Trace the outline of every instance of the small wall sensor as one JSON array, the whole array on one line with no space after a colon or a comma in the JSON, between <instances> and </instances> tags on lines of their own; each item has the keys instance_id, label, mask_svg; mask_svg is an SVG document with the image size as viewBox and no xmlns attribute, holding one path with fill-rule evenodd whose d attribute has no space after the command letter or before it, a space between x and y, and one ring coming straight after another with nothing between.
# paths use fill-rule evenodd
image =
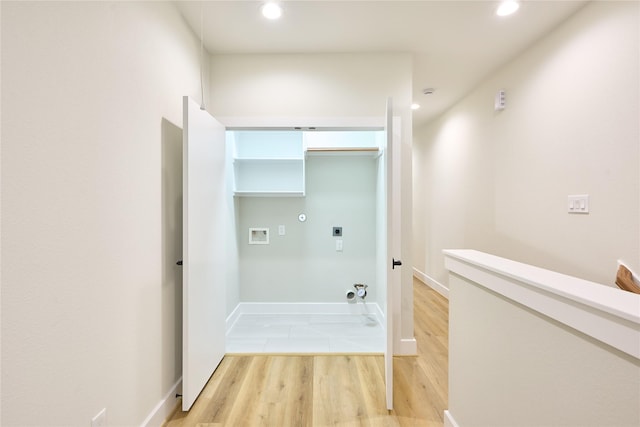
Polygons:
<instances>
[{"instance_id":1,"label":"small wall sensor","mask_svg":"<svg viewBox=\"0 0 640 427\"><path fill-rule=\"evenodd\" d=\"M332 235L335 236L342 236L342 227L333 227L333 230Z\"/></svg>"},{"instance_id":2,"label":"small wall sensor","mask_svg":"<svg viewBox=\"0 0 640 427\"><path fill-rule=\"evenodd\" d=\"M496 111L500 111L505 109L506 105L506 93L504 89L501 89L496 93L494 101L494 108Z\"/></svg>"}]
</instances>

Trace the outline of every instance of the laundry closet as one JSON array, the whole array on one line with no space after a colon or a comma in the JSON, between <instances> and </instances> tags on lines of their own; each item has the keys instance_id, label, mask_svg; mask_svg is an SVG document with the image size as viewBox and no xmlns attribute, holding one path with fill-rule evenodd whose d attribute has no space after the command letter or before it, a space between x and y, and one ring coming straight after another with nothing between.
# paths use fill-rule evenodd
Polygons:
<instances>
[{"instance_id":1,"label":"laundry closet","mask_svg":"<svg viewBox=\"0 0 640 427\"><path fill-rule=\"evenodd\" d=\"M250 129L227 130L227 171L233 193L239 265L239 303L227 320L227 352L280 351L273 343L279 339L285 343L284 351L355 351L383 352L384 348L383 310L386 293L379 276L384 273L379 264L385 227L384 131L376 129L338 130L304 128L285 130ZM352 344L341 349L333 341L330 348L320 344L300 347L294 344L296 332L310 343L313 337L326 334L327 339L344 330L353 331L353 337L346 336L343 342ZM377 325L380 339L375 345L352 346L355 339L363 336L357 329L365 326L364 333L373 336L373 327ZM306 320L283 320L293 314L316 316L309 321L324 324L325 328L309 326ZM281 327L293 321L289 329Z\"/></svg>"},{"instance_id":2,"label":"laundry closet","mask_svg":"<svg viewBox=\"0 0 640 427\"><path fill-rule=\"evenodd\" d=\"M400 281L400 254L399 157L400 140L389 99L385 119L360 120L380 127L284 128L240 128L222 124L188 97L183 97L183 410L188 410L226 353L384 353L387 407L392 408L392 360L396 324L392 321L400 311L397 291Z\"/></svg>"}]
</instances>

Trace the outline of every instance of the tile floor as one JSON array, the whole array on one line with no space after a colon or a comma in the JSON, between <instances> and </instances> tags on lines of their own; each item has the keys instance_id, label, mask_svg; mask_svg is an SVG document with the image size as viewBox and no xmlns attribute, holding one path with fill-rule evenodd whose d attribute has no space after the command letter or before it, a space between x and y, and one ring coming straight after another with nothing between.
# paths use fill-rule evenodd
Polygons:
<instances>
[{"instance_id":1,"label":"tile floor","mask_svg":"<svg viewBox=\"0 0 640 427\"><path fill-rule=\"evenodd\" d=\"M360 314L242 314L227 334L226 353L383 353L385 348L385 332L377 316Z\"/></svg>"}]
</instances>

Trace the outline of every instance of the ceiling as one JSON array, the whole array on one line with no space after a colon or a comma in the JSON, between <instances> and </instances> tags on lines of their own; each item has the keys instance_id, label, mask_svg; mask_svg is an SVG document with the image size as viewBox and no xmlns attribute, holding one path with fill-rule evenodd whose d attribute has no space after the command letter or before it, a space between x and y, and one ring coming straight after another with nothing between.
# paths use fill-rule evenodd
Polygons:
<instances>
[{"instance_id":1,"label":"ceiling","mask_svg":"<svg viewBox=\"0 0 640 427\"><path fill-rule=\"evenodd\" d=\"M377 1L357 0L345 1L311 0L301 1L281 0L285 12L279 21L268 21L259 14L262 1L177 1L177 7L196 34L200 33L201 17L204 24L204 46L211 54L224 53L266 54L271 53L317 53L406 52L413 54L413 100L422 106L412 114L414 125L426 122L440 114L465 95L490 74L551 30L584 5L587 1L565 0L542 1L536 0L523 1L518 12L510 17L497 17L495 11L499 2L490 0L456 1ZM423 95L424 88L435 88L432 95Z\"/></svg>"}]
</instances>

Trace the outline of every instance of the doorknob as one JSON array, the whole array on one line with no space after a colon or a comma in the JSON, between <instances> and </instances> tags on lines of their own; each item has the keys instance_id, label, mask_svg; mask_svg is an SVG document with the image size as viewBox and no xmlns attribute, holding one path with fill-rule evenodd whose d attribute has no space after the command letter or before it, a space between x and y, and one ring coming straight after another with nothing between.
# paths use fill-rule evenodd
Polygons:
<instances>
[{"instance_id":1,"label":"doorknob","mask_svg":"<svg viewBox=\"0 0 640 427\"><path fill-rule=\"evenodd\" d=\"M181 266L183 265L183 260L178 260L176 263L176 265Z\"/></svg>"},{"instance_id":2,"label":"doorknob","mask_svg":"<svg viewBox=\"0 0 640 427\"><path fill-rule=\"evenodd\" d=\"M395 269L396 266L401 266L402 264L401 260L395 260L393 257L392 260L392 269Z\"/></svg>"}]
</instances>

